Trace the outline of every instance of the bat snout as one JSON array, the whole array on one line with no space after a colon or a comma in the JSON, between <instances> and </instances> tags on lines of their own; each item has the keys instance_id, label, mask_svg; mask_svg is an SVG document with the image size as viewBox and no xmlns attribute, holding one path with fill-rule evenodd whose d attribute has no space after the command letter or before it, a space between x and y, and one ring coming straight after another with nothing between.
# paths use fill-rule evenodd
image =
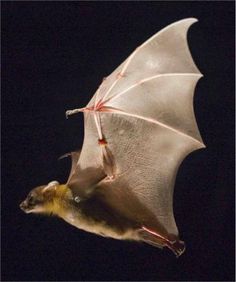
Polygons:
<instances>
[{"instance_id":1,"label":"bat snout","mask_svg":"<svg viewBox=\"0 0 236 282\"><path fill-rule=\"evenodd\" d=\"M25 213L29 213L31 209L30 208L26 200L25 200L21 202L19 206L21 210L25 212Z\"/></svg>"},{"instance_id":2,"label":"bat snout","mask_svg":"<svg viewBox=\"0 0 236 282\"><path fill-rule=\"evenodd\" d=\"M19 206L21 210L25 211L27 207L27 205L26 201L22 201L24 202L21 202Z\"/></svg>"}]
</instances>

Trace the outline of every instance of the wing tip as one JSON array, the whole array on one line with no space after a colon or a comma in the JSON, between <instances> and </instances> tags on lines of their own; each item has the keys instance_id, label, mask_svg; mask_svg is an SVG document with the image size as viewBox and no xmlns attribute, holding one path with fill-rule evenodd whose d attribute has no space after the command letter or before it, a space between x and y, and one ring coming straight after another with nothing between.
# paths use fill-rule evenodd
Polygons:
<instances>
[{"instance_id":1,"label":"wing tip","mask_svg":"<svg viewBox=\"0 0 236 282\"><path fill-rule=\"evenodd\" d=\"M194 139L197 141L197 145L195 150L201 149L205 149L206 147L205 143L204 145L202 138L201 140L201 136L200 135L200 140Z\"/></svg>"},{"instance_id":2,"label":"wing tip","mask_svg":"<svg viewBox=\"0 0 236 282\"><path fill-rule=\"evenodd\" d=\"M174 22L166 26L164 29L170 28L170 27L178 25L185 24L187 25L187 31L189 27L193 24L199 21L197 20L199 19L192 17L188 18L185 18Z\"/></svg>"},{"instance_id":3,"label":"wing tip","mask_svg":"<svg viewBox=\"0 0 236 282\"><path fill-rule=\"evenodd\" d=\"M191 25L199 21L198 19L193 17L188 17L190 18L185 18L175 22L172 24L184 23L185 22L189 24L190 25Z\"/></svg>"},{"instance_id":4,"label":"wing tip","mask_svg":"<svg viewBox=\"0 0 236 282\"><path fill-rule=\"evenodd\" d=\"M165 27L161 29L147 40L142 44L139 47L139 48L144 46L149 42L158 36L162 33L174 27L179 25L186 24L186 27L184 32L187 33L188 30L191 25L199 21L197 20L199 19L192 17L188 18L185 18L171 23L165 26Z\"/></svg>"},{"instance_id":5,"label":"wing tip","mask_svg":"<svg viewBox=\"0 0 236 282\"><path fill-rule=\"evenodd\" d=\"M202 144L200 144L200 148L198 149L205 149L206 147L206 146L203 142L199 142Z\"/></svg>"},{"instance_id":6,"label":"wing tip","mask_svg":"<svg viewBox=\"0 0 236 282\"><path fill-rule=\"evenodd\" d=\"M202 145L201 149L202 147L203 149L207 147L203 141L201 141Z\"/></svg>"}]
</instances>

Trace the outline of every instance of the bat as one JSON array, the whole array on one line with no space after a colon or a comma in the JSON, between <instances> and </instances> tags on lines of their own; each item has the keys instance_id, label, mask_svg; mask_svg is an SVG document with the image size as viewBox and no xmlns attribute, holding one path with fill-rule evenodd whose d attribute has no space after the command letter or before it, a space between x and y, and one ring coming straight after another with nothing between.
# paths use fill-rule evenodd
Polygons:
<instances>
[{"instance_id":1,"label":"bat","mask_svg":"<svg viewBox=\"0 0 236 282\"><path fill-rule=\"evenodd\" d=\"M194 63L187 42L187 33L190 26L198 20L191 18L187 18L174 23L164 28L133 51L129 57L103 81L87 106L77 109L66 111L67 116L77 113L82 112L84 116L85 135L81 151L73 152L66 155L71 156L72 162L70 174L66 184L60 184L56 181L34 188L20 205L21 209L27 213L39 213L56 215L78 228L99 235L116 239L143 242L159 248L167 247L178 257L185 251L185 243L180 240L173 212L173 191L178 168L185 157L193 151L205 147L199 132L193 108L193 98L196 85L202 75Z\"/></svg>"}]
</instances>

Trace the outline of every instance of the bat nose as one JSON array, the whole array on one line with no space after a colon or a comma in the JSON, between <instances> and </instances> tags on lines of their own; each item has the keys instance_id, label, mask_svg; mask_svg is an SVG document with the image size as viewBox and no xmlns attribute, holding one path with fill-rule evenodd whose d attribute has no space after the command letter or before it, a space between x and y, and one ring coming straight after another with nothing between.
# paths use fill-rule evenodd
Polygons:
<instances>
[{"instance_id":1,"label":"bat nose","mask_svg":"<svg viewBox=\"0 0 236 282\"><path fill-rule=\"evenodd\" d=\"M27 206L25 201L24 201L19 204L21 205L19 205L22 210L25 211L25 210Z\"/></svg>"}]
</instances>

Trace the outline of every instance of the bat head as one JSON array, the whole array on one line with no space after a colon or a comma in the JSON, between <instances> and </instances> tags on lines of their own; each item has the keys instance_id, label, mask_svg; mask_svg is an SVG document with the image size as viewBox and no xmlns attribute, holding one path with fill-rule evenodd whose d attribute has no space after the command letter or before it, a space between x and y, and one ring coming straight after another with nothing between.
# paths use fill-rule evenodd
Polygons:
<instances>
[{"instance_id":1,"label":"bat head","mask_svg":"<svg viewBox=\"0 0 236 282\"><path fill-rule=\"evenodd\" d=\"M49 185L44 185L36 187L37 188L32 189L24 201L20 204L20 208L26 213L43 213L48 211L50 206L53 206L53 202L56 194L57 189L60 185L57 181L53 181L48 184Z\"/></svg>"}]
</instances>

